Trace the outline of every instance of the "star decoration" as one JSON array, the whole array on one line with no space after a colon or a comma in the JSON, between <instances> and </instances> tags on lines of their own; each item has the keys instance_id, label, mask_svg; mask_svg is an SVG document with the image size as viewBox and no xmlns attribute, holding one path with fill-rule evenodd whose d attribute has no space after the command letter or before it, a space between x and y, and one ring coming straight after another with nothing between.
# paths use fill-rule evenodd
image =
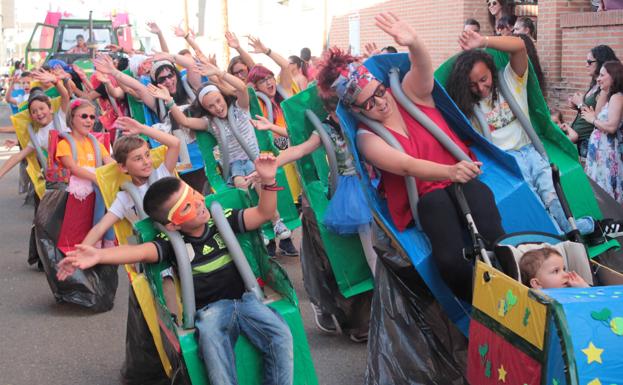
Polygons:
<instances>
[{"instance_id":1,"label":"star decoration","mask_svg":"<svg viewBox=\"0 0 623 385\"><path fill-rule=\"evenodd\" d=\"M507 373L502 364L498 369L498 380L504 382L506 381L506 377Z\"/></svg>"},{"instance_id":2,"label":"star decoration","mask_svg":"<svg viewBox=\"0 0 623 385\"><path fill-rule=\"evenodd\" d=\"M582 349L582 351L587 357L587 363L589 364L593 362L597 362L601 364L602 362L601 355L604 350L604 349L597 348L591 341L588 347L584 349Z\"/></svg>"},{"instance_id":3,"label":"star decoration","mask_svg":"<svg viewBox=\"0 0 623 385\"><path fill-rule=\"evenodd\" d=\"M587 385L602 385L602 384L598 378L595 378L595 379L588 383Z\"/></svg>"}]
</instances>

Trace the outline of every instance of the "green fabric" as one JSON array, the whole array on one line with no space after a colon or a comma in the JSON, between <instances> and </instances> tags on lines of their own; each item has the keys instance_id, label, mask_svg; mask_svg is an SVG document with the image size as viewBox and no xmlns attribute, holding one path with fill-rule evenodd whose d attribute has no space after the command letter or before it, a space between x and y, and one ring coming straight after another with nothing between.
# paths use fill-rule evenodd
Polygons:
<instances>
[{"instance_id":1,"label":"green fabric","mask_svg":"<svg viewBox=\"0 0 623 385\"><path fill-rule=\"evenodd\" d=\"M322 147L297 161L296 165L304 191L311 207L315 214L321 239L340 291L347 298L373 289L373 279L365 258L359 237L355 235L349 236L339 236L329 231L322 222L329 202L327 198L329 168L324 148ZM317 94L316 86L310 86L305 90L289 98L281 104L288 127L288 131L292 145L299 145L307 140L315 129L305 115L305 111L310 108L318 117L322 121L327 115Z\"/></svg>"},{"instance_id":2,"label":"green fabric","mask_svg":"<svg viewBox=\"0 0 623 385\"><path fill-rule=\"evenodd\" d=\"M135 98L130 94L126 94L126 98L128 102L128 106L130 111L130 116L134 119L143 124L145 124L144 105L141 101ZM132 72L128 69L122 72L127 75L132 77Z\"/></svg>"},{"instance_id":3,"label":"green fabric","mask_svg":"<svg viewBox=\"0 0 623 385\"><path fill-rule=\"evenodd\" d=\"M546 102L541 92L534 70L530 64L527 88L528 90L528 101L530 112L530 119L535 130L541 139L551 162L557 165L560 170L562 186L572 212L575 218L590 216L596 219L603 219L602 215L587 177L578 160L578 153L575 146L560 129L555 126L550 117L550 113ZM442 85L446 84L456 57L452 57L442 64L435 72L435 77ZM589 254L591 258L596 256L610 248L619 247L619 243L613 240L600 245L589 247ZM497 69L504 68L508 62L508 54L487 48L487 52L493 56Z\"/></svg>"}]
</instances>

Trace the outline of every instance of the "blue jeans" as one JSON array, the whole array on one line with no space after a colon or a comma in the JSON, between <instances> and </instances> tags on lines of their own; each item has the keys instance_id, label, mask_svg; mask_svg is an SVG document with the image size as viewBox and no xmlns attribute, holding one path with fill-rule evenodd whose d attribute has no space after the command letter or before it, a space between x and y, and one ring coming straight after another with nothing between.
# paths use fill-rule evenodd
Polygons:
<instances>
[{"instance_id":1,"label":"blue jeans","mask_svg":"<svg viewBox=\"0 0 623 385\"><path fill-rule=\"evenodd\" d=\"M241 176L246 176L250 174L255 170L255 166L252 160L247 159L245 160L237 160L230 163L230 175L228 179L228 184L233 185L233 181L234 177Z\"/></svg>"},{"instance_id":2,"label":"blue jeans","mask_svg":"<svg viewBox=\"0 0 623 385\"><path fill-rule=\"evenodd\" d=\"M262 384L267 385L291 385L293 381L293 345L291 333L287 325L279 315L263 304L251 293L245 293L241 300L220 300L208 305L197 312L195 323L198 334L199 345L211 385L237 385L237 380L234 353L234 347L240 333L244 334L255 347L263 353L264 378Z\"/></svg>"},{"instance_id":3,"label":"blue jeans","mask_svg":"<svg viewBox=\"0 0 623 385\"><path fill-rule=\"evenodd\" d=\"M549 164L536 150L532 144L528 144L517 150L511 150L507 152L514 157L518 164L524 179L529 185L532 190L539 196L546 209L553 218L563 232L567 233L572 230L571 226L564 212L554 187L551 168ZM583 217L576 220L576 224L581 234L586 234L591 233L594 229L594 220L590 217Z\"/></svg>"}]
</instances>

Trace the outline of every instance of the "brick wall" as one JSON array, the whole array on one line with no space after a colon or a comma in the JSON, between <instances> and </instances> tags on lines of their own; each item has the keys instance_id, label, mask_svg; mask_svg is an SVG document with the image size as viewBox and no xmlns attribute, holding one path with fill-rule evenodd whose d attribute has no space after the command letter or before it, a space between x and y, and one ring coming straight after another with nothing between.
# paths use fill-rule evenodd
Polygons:
<instances>
[{"instance_id":1,"label":"brick wall","mask_svg":"<svg viewBox=\"0 0 623 385\"><path fill-rule=\"evenodd\" d=\"M575 116L575 112L566 107L567 96L575 92L585 92L591 78L586 69L586 55L591 48L600 44L606 44L613 48L619 58L623 58L623 10L597 13L587 12L564 13L560 17L560 54L559 61L560 71L559 78L548 78L550 91L548 101L550 106L559 108L564 112L565 118L569 121ZM550 65L557 64L550 61Z\"/></svg>"},{"instance_id":2,"label":"brick wall","mask_svg":"<svg viewBox=\"0 0 623 385\"><path fill-rule=\"evenodd\" d=\"M436 67L459 50L457 41L465 19L470 17L477 18L487 35L491 30L488 25L487 17L488 13L484 0L389 0L357 11L360 19L360 32L361 52L363 52L363 44L374 41L380 48L389 45L396 45L391 38L374 25L374 16L382 12L391 11L412 25L428 47ZM331 46L348 47L349 41L348 18L355 13L334 17L331 22L329 40Z\"/></svg>"}]
</instances>

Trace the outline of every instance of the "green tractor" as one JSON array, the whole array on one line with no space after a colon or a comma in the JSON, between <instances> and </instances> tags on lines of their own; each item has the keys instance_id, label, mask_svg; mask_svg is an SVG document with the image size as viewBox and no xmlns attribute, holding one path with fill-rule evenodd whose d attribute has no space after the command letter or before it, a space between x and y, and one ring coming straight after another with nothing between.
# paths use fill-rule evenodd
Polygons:
<instances>
[{"instance_id":1,"label":"green tractor","mask_svg":"<svg viewBox=\"0 0 623 385\"><path fill-rule=\"evenodd\" d=\"M53 59L58 59L70 64L76 64L86 71L90 71L93 67L91 60L97 51L105 51L110 44L119 45L120 41L119 36L123 34L125 28L130 28L129 24L113 28L112 20L93 19L90 13L88 19L60 19L57 25L37 23L26 47L25 61L27 68L40 64L44 64ZM88 52L78 53L69 53L75 45L79 34L83 37L88 48Z\"/></svg>"}]
</instances>

